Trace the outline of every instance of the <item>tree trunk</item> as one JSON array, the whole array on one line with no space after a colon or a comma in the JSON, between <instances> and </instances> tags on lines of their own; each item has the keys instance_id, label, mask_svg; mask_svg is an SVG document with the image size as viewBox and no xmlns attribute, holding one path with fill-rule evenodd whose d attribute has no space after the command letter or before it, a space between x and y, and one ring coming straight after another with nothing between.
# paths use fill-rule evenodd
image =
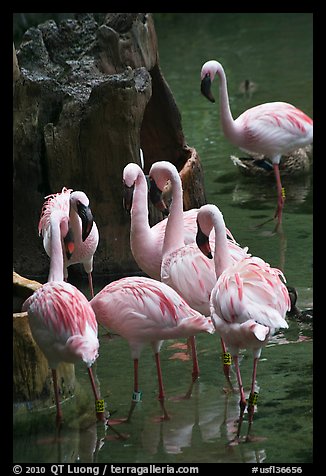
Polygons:
<instances>
[{"instance_id":1,"label":"tree trunk","mask_svg":"<svg viewBox=\"0 0 326 476\"><path fill-rule=\"evenodd\" d=\"M128 162L140 163L139 148L143 148L145 163L144 172L148 172L151 164L159 160L168 160L176 165L184 181L185 209L206 203L200 159L195 150L187 145L182 130L180 114L159 66L156 35L152 15L143 13L108 13L99 25L92 14L76 14L76 18L63 20L59 25L50 20L26 32L17 55L21 74L14 86L14 266L22 275L48 275L49 262L37 233L37 227L44 196L60 191L63 186L77 190L82 190L90 197L90 203L100 234L100 242L94 258L94 275L120 275L139 271L131 253L129 242L130 220L122 208L122 170ZM158 221L161 217L150 207L151 223Z\"/></svg>"}]
</instances>

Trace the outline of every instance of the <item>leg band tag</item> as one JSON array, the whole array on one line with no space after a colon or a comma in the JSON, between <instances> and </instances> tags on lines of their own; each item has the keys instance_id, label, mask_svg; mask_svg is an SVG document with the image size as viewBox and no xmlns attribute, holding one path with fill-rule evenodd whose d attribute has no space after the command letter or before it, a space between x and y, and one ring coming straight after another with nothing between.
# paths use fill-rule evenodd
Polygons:
<instances>
[{"instance_id":1,"label":"leg band tag","mask_svg":"<svg viewBox=\"0 0 326 476\"><path fill-rule=\"evenodd\" d=\"M232 358L230 353L228 352L224 352L226 353L222 353L223 364L226 365L231 365L232 362Z\"/></svg>"},{"instance_id":2,"label":"leg band tag","mask_svg":"<svg viewBox=\"0 0 326 476\"><path fill-rule=\"evenodd\" d=\"M97 414L98 413L103 413L105 410L105 404L103 399L98 399L100 400L96 400L95 405Z\"/></svg>"},{"instance_id":3,"label":"leg band tag","mask_svg":"<svg viewBox=\"0 0 326 476\"><path fill-rule=\"evenodd\" d=\"M250 393L248 401L251 406L257 405L258 397L259 396L258 392L252 392L254 393Z\"/></svg>"},{"instance_id":4,"label":"leg band tag","mask_svg":"<svg viewBox=\"0 0 326 476\"><path fill-rule=\"evenodd\" d=\"M132 401L135 402L140 402L142 398L142 392L140 391L138 392L133 392L132 397Z\"/></svg>"}]
</instances>

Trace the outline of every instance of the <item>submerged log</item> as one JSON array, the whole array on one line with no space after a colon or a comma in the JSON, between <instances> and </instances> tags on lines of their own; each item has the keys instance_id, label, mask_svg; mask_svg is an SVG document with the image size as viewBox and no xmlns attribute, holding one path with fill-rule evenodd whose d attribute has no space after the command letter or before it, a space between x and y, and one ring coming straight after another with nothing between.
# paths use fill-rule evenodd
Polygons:
<instances>
[{"instance_id":1,"label":"submerged log","mask_svg":"<svg viewBox=\"0 0 326 476\"><path fill-rule=\"evenodd\" d=\"M63 186L87 192L100 235L100 243L94 258L94 275L122 274L139 271L131 253L129 242L130 220L122 208L122 170L128 162L140 163L139 148L143 150L145 161L145 174L156 160L168 160L174 163L180 172L186 165L187 173L183 173L185 196L185 209L206 203L200 159L195 150L187 145L182 130L180 114L159 66L156 34L152 15L144 13L108 13L98 23L92 14L76 14L75 18L61 21L58 25L52 20L29 29L25 34L17 54L21 77L15 83L14 100L14 267L23 275L47 275L49 263L40 239L37 235L37 226L44 196L61 190ZM162 218L150 206L151 224ZM189 159L192 166L187 165Z\"/></svg>"}]
</instances>

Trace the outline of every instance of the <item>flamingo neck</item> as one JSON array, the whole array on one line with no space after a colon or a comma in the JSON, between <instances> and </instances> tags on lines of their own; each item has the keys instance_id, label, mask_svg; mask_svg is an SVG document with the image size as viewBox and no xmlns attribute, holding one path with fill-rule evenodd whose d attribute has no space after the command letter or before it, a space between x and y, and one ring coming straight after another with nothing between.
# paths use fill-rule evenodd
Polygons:
<instances>
[{"instance_id":1,"label":"flamingo neck","mask_svg":"<svg viewBox=\"0 0 326 476\"><path fill-rule=\"evenodd\" d=\"M139 227L146 228L150 228L148 220L148 187L146 179L144 173L140 172L137 177L135 181L131 214L132 221Z\"/></svg>"},{"instance_id":2,"label":"flamingo neck","mask_svg":"<svg viewBox=\"0 0 326 476\"><path fill-rule=\"evenodd\" d=\"M220 115L223 132L226 138L228 138L233 143L237 134L236 127L231 111L229 101L226 76L223 68L221 64L217 62L216 68L216 72L219 77L219 93L220 111Z\"/></svg>"},{"instance_id":3,"label":"flamingo neck","mask_svg":"<svg viewBox=\"0 0 326 476\"><path fill-rule=\"evenodd\" d=\"M56 219L55 216L51 216L50 227L51 225L51 251L50 266L48 278L48 281L64 281L64 271L63 246L61 238L62 236L62 226L65 224L60 220Z\"/></svg>"},{"instance_id":4,"label":"flamingo neck","mask_svg":"<svg viewBox=\"0 0 326 476\"><path fill-rule=\"evenodd\" d=\"M163 256L176 250L184 245L184 233L183 210L183 193L182 184L180 176L178 172L171 171L171 175L170 177L172 188L172 201L170 211L167 222L164 239L163 250Z\"/></svg>"},{"instance_id":5,"label":"flamingo neck","mask_svg":"<svg viewBox=\"0 0 326 476\"><path fill-rule=\"evenodd\" d=\"M81 219L78 214L72 206L70 204L69 218L70 224L71 230L72 228L75 244L76 245L82 242L82 223Z\"/></svg>"},{"instance_id":6,"label":"flamingo neck","mask_svg":"<svg viewBox=\"0 0 326 476\"><path fill-rule=\"evenodd\" d=\"M215 244L214 259L216 278L218 279L222 273L231 263L231 259L228 245L227 240L225 224L222 214L212 216L212 221L215 232Z\"/></svg>"}]
</instances>

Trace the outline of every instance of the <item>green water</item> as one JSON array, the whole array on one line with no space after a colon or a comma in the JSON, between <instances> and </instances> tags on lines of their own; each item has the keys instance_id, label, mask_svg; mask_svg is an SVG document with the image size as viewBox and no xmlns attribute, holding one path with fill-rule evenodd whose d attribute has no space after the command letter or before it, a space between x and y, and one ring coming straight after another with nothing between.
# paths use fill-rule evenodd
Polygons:
<instances>
[{"instance_id":1,"label":"green water","mask_svg":"<svg viewBox=\"0 0 326 476\"><path fill-rule=\"evenodd\" d=\"M172 397L186 394L191 378L191 361L183 361L184 351L172 346L172 340L165 343L161 352L162 368L167 398L166 406L172 420L159 422L160 408L157 398L156 368L150 348L144 349L140 362L140 385L144 398L136 408L132 421L113 427L124 437L119 439L114 431L94 422L92 395L86 370L81 364L76 366L77 381L83 391L63 404L64 421L59 437L55 435L55 411L30 411L14 409L14 462L61 463L73 462L138 463L262 462L267 463L299 463L312 462L312 328L310 323L289 320L289 329L275 337L263 351L258 367L259 400L253 426L253 435L260 437L260 441L231 446L227 444L234 436L238 414L238 393L226 395L223 390L225 383L219 359L220 344L217 336L200 335L197 340L198 354L201 375L189 400L177 400ZM312 307L312 172L302 179L288 180L284 183L287 195L283 216L283 234L271 234L273 226L270 222L257 230L255 226L273 215L276 205L275 179L265 180L242 177L229 158L231 154L237 155L238 151L224 139L220 129L218 103L210 104L200 93L200 69L205 60L216 59L222 63L227 74L231 108L235 118L247 108L262 102L280 100L291 102L312 116L312 14L180 14L153 14L158 38L161 69L173 93L182 116L183 128L188 144L196 148L204 168L207 200L219 206L230 229L239 243L274 266L282 268L289 284L296 287L299 293L298 306L303 309ZM96 364L96 372L102 395L113 417L127 416L132 392L133 369L127 342L118 337L110 339L100 329L100 356ZM250 352L242 352L241 369L246 395L250 388L252 360ZM256 82L257 88L250 99L245 98L238 87L246 79ZM216 80L212 89L218 98ZM105 283L96 283L97 292ZM246 415L242 433L247 429Z\"/></svg>"}]
</instances>

